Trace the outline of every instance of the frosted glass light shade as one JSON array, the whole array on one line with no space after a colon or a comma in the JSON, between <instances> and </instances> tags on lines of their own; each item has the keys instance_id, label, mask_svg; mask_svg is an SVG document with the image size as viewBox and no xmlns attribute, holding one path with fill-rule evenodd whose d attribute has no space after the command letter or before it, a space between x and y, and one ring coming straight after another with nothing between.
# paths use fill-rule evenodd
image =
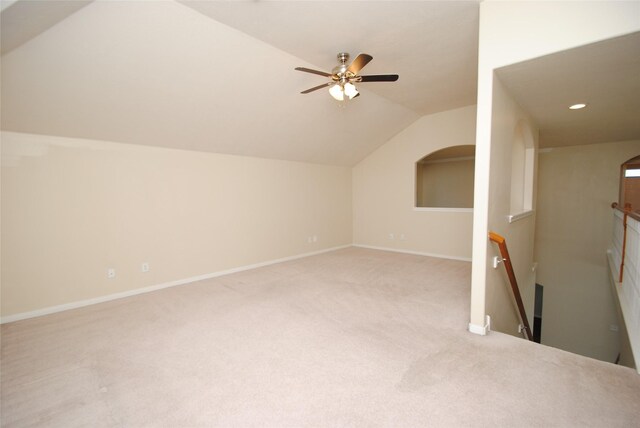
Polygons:
<instances>
[{"instance_id":1,"label":"frosted glass light shade","mask_svg":"<svg viewBox=\"0 0 640 428\"><path fill-rule=\"evenodd\" d=\"M356 87L351 83L346 83L342 86L340 83L336 83L328 89L332 97L338 101L344 101L346 96L348 101L358 95L358 91Z\"/></svg>"},{"instance_id":2,"label":"frosted glass light shade","mask_svg":"<svg viewBox=\"0 0 640 428\"><path fill-rule=\"evenodd\" d=\"M331 86L329 90L329 92L333 98L337 100L338 101L343 101L344 99L344 93L343 88L338 84L334 84L336 85Z\"/></svg>"},{"instance_id":3,"label":"frosted glass light shade","mask_svg":"<svg viewBox=\"0 0 640 428\"><path fill-rule=\"evenodd\" d=\"M344 94L348 96L349 100L356 96L358 92L355 86L351 83L346 83L344 86Z\"/></svg>"}]
</instances>

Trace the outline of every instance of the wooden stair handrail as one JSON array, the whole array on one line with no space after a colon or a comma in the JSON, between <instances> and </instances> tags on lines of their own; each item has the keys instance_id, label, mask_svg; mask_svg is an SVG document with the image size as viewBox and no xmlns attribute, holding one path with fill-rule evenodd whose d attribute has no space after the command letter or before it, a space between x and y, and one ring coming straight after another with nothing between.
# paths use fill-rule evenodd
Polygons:
<instances>
[{"instance_id":1,"label":"wooden stair handrail","mask_svg":"<svg viewBox=\"0 0 640 428\"><path fill-rule=\"evenodd\" d=\"M510 284L524 328L528 340L533 341L533 336L528 320L521 296L507 247L505 238L494 232L489 232L489 239L498 245Z\"/></svg>"}]
</instances>

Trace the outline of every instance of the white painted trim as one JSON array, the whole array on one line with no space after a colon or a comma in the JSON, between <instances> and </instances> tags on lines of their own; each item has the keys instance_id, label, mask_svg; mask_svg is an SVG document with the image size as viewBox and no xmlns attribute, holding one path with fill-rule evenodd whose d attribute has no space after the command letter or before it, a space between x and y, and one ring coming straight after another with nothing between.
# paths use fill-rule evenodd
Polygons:
<instances>
[{"instance_id":1,"label":"white painted trim","mask_svg":"<svg viewBox=\"0 0 640 428\"><path fill-rule=\"evenodd\" d=\"M534 211L535 210L529 210L516 214L510 214L508 217L509 223L513 223L514 222L533 215Z\"/></svg>"},{"instance_id":2,"label":"white painted trim","mask_svg":"<svg viewBox=\"0 0 640 428\"><path fill-rule=\"evenodd\" d=\"M631 309L626 299L622 295L622 283L618 282L616 262L613 260L611 248L606 251L609 268L610 280L615 291L615 295L619 304L621 319L624 322L631 349L633 359L636 367L636 371L640 374L640 332L637 332L635 327L631 324L628 321L631 316Z\"/></svg>"},{"instance_id":3,"label":"white painted trim","mask_svg":"<svg viewBox=\"0 0 640 428\"><path fill-rule=\"evenodd\" d=\"M141 294L212 278L218 277L244 271L266 266L316 255L350 247L352 245L344 245L321 250L248 265L182 279L167 282L155 285L122 292L80 301L73 302L7 316L0 318L0 324L3 324L12 322L51 314L92 305Z\"/></svg>"},{"instance_id":4,"label":"white painted trim","mask_svg":"<svg viewBox=\"0 0 640 428\"><path fill-rule=\"evenodd\" d=\"M433 160L422 161L422 160L417 163L425 165L431 164L444 163L457 162L471 160L475 160L475 156L463 156L459 157L449 158Z\"/></svg>"},{"instance_id":5,"label":"white painted trim","mask_svg":"<svg viewBox=\"0 0 640 428\"><path fill-rule=\"evenodd\" d=\"M470 323L469 323L468 327L468 331L474 334L481 335L483 335L481 336L487 335L488 330L488 326L486 325L482 326Z\"/></svg>"},{"instance_id":6,"label":"white painted trim","mask_svg":"<svg viewBox=\"0 0 640 428\"><path fill-rule=\"evenodd\" d=\"M471 262L471 258L467 258L455 256L446 255L415 251L400 249L384 247L366 245L362 244L353 244L354 248L355 247L378 250L409 254L439 258L470 262Z\"/></svg>"},{"instance_id":7,"label":"white painted trim","mask_svg":"<svg viewBox=\"0 0 640 428\"><path fill-rule=\"evenodd\" d=\"M473 213L473 208L459 208L437 207L414 207L414 211L431 212L466 212Z\"/></svg>"}]
</instances>

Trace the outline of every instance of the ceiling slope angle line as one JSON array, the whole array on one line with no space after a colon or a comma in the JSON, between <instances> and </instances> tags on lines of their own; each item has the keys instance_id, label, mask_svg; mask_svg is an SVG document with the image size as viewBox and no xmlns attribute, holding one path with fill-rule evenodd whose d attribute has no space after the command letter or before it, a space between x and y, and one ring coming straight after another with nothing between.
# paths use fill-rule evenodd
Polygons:
<instances>
[{"instance_id":1,"label":"ceiling slope angle line","mask_svg":"<svg viewBox=\"0 0 640 428\"><path fill-rule=\"evenodd\" d=\"M355 85L356 83L373 82L395 82L400 77L396 74L376 75L361 75L357 74L374 58L372 56L364 53L359 54L348 66L347 63L350 58L349 53L343 52L337 55L338 65L329 73L303 67L296 67L295 70L318 75L329 78L328 82L308 89L301 92L301 94L307 94L329 86L329 92L332 97L338 101L346 101L358 97L360 94Z\"/></svg>"},{"instance_id":2,"label":"ceiling slope angle line","mask_svg":"<svg viewBox=\"0 0 640 428\"><path fill-rule=\"evenodd\" d=\"M58 0L52 1L2 0L0 12L0 26L2 33L0 40L0 54L3 55L20 46L62 21L82 8L90 4L94 0Z\"/></svg>"},{"instance_id":3,"label":"ceiling slope angle line","mask_svg":"<svg viewBox=\"0 0 640 428\"><path fill-rule=\"evenodd\" d=\"M293 70L297 66L315 68L320 61L308 61L173 1L155 2L94 1L2 57L2 131L140 145L341 166L353 166L419 118L419 113L374 91L366 91L366 102L354 103L348 112L338 108L331 97L312 100L298 94L299 90L317 83L312 80L322 77ZM387 55L378 54L374 66L391 67L394 63L382 64ZM377 72L370 63L365 70ZM228 80L230 67L233 72L233 81ZM377 87L393 85L370 84Z\"/></svg>"}]
</instances>

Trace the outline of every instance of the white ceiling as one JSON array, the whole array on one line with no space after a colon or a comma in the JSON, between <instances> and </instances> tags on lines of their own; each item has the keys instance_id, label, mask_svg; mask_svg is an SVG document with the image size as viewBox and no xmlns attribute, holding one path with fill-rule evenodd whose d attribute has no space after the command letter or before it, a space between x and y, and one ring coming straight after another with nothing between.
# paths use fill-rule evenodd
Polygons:
<instances>
[{"instance_id":1,"label":"white ceiling","mask_svg":"<svg viewBox=\"0 0 640 428\"><path fill-rule=\"evenodd\" d=\"M496 70L497 76L519 103L540 124L540 147L553 147L622 141L640 139L640 32L623 36L567 50L509 66ZM577 103L586 103L587 107L580 110L571 110L567 107Z\"/></svg>"},{"instance_id":2,"label":"white ceiling","mask_svg":"<svg viewBox=\"0 0 640 428\"><path fill-rule=\"evenodd\" d=\"M361 74L400 74L398 83L367 83L366 88L422 115L464 106L476 104L478 33L478 1L418 1L400 2L396 1L284 2L243 2L178 0L183 4L201 12L205 15L270 44L325 71L330 71L337 64L336 55L340 52L349 52L353 58L362 51L373 56L374 60L363 70ZM322 77L306 76L308 87L323 83Z\"/></svg>"},{"instance_id":3,"label":"white ceiling","mask_svg":"<svg viewBox=\"0 0 640 428\"><path fill-rule=\"evenodd\" d=\"M475 104L477 55L478 2L255 2L95 1L72 10L62 2L33 2L59 18L59 23L32 24L41 30L17 34L19 26L7 23L20 11L22 0L2 10L2 38L14 40L2 56L2 130L36 133L339 165L353 165L423 114ZM300 91L323 83L323 77L294 71L296 65L330 71L338 51L365 52L375 57L362 74L395 73L401 75L397 83L369 83L360 85L361 96L342 108L324 90L301 96Z\"/></svg>"},{"instance_id":4,"label":"white ceiling","mask_svg":"<svg viewBox=\"0 0 640 428\"><path fill-rule=\"evenodd\" d=\"M16 0L1 0L0 4L2 29L2 36L0 40L0 51L2 55L21 45L67 17L81 8L89 4L91 0L20 1Z\"/></svg>"},{"instance_id":5,"label":"white ceiling","mask_svg":"<svg viewBox=\"0 0 640 428\"><path fill-rule=\"evenodd\" d=\"M476 100L479 1L275 1L155 0L121 1L1 0L2 130L15 131L348 166L358 162L422 115L473 104ZM541 128L541 147L591 143L640 138L640 35L636 34L570 50L497 70L498 76L525 109L530 112ZM365 83L358 86L362 95L342 108L323 89L303 96L298 92L325 82L323 77L293 70L296 65L331 71L339 51L370 53L374 58L361 74L400 74L396 83ZM567 111L568 104L582 100L590 105L579 112Z\"/></svg>"}]
</instances>

